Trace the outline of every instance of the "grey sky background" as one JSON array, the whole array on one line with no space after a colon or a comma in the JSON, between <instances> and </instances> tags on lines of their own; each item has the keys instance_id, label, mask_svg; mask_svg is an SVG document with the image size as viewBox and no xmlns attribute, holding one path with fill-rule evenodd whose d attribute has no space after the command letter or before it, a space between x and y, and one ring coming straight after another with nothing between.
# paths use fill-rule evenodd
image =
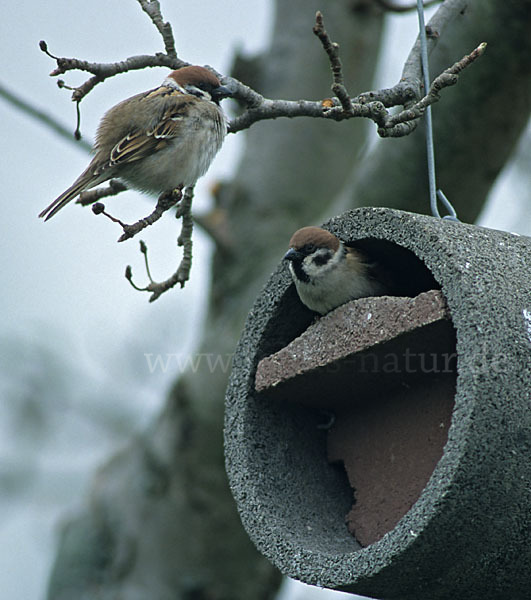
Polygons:
<instances>
[{"instance_id":1,"label":"grey sky background","mask_svg":"<svg viewBox=\"0 0 531 600\"><path fill-rule=\"evenodd\" d=\"M151 305L146 294L135 293L123 276L125 265L131 264L138 285L146 281L137 238L117 245L120 227L73 204L45 224L35 216L74 180L89 162L88 154L0 100L2 126L0 171L3 195L0 246L2 280L0 338L0 587L3 597L24 600L43 599L59 518L74 510L90 482L93 469L136 428L143 428L163 402L165 388L179 373L175 362L168 371L150 372L144 354L177 353L184 360L193 347L193 336L202 319L211 246L200 230L194 231L194 262L191 280L184 289L168 292ZM68 91L58 89L54 78L47 77L55 63L38 49L38 41L45 39L52 54L105 62L164 49L159 35L135 1L28 0L6 4L0 23L0 82L75 130L75 107ZM179 55L192 63L209 64L226 73L236 46L253 53L266 46L273 18L270 0L184 2L161 0L164 17L172 23ZM483 215L483 225L530 234L529 182L515 179L516 166L509 168L500 180ZM83 137L91 141L101 115L120 100L161 83L165 69L152 69L118 76L97 87L81 104ZM393 17L379 73L379 85L395 84L416 32L416 15ZM175 244L179 226L168 214L141 237L148 243L154 277L162 280L173 272L181 256ZM194 205L196 212L208 209L210 188L218 179L229 177L238 160L242 136L230 136L208 174L198 183ZM130 223L150 212L154 202L133 191L105 201L111 213ZM62 78L72 86L85 80L83 73L69 73ZM22 419L28 411L36 420L32 430ZM284 596L295 597L291 587Z\"/></svg>"}]
</instances>

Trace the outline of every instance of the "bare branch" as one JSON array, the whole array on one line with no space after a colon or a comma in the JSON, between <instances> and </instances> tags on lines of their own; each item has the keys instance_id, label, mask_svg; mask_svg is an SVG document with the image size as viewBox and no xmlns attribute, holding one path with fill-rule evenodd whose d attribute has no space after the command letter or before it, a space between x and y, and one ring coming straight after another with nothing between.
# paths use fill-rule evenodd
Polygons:
<instances>
[{"instance_id":1,"label":"bare branch","mask_svg":"<svg viewBox=\"0 0 531 600\"><path fill-rule=\"evenodd\" d=\"M412 120L406 119L398 124L395 117L387 121L383 126L379 124L378 134L383 137L400 137L411 134L417 126L426 106L438 100L438 96L430 96L429 101L425 99L430 95L422 96L422 72L420 50L420 41L418 37L405 63L400 81L393 87L375 91L364 92L354 99L362 103L380 101L386 108L401 105L407 109L398 115L406 113L412 115ZM431 51L435 46L440 36L449 23L466 8L466 0L445 0L426 26L426 30L428 34L428 50ZM469 61L464 66L468 65L473 61ZM425 104L424 109L419 109ZM412 113L406 112L413 109ZM447 87L448 84L440 87Z\"/></svg>"},{"instance_id":2,"label":"bare branch","mask_svg":"<svg viewBox=\"0 0 531 600\"><path fill-rule=\"evenodd\" d=\"M418 37L409 54L404 66L400 80L396 85L390 88L362 93L358 98L361 102L374 101L379 100L387 107L403 104L407 107L411 106L422 98L422 73L420 49L420 40ZM467 0L445 0L426 26L426 31L428 35L428 51L433 50L440 36L453 19L466 8Z\"/></svg>"},{"instance_id":3,"label":"bare branch","mask_svg":"<svg viewBox=\"0 0 531 600\"><path fill-rule=\"evenodd\" d=\"M50 73L50 76L58 76L72 70L79 70L88 72L94 75L77 88L73 88L72 100L79 101L85 97L95 86L110 77L133 70L138 70L150 67L165 67L176 69L190 64L162 53L157 53L154 55L139 55L131 57L119 62L111 63L96 63L74 58L56 57L48 52L46 43L41 41L40 46L44 52L55 60L57 64L57 68Z\"/></svg>"},{"instance_id":4,"label":"bare branch","mask_svg":"<svg viewBox=\"0 0 531 600\"><path fill-rule=\"evenodd\" d=\"M133 237L147 227L159 220L165 212L177 204L182 198L182 188L177 188L175 189L164 193L159 196L155 209L151 214L131 225L124 225L123 228L124 232L117 242L123 242Z\"/></svg>"},{"instance_id":5,"label":"bare branch","mask_svg":"<svg viewBox=\"0 0 531 600\"><path fill-rule=\"evenodd\" d=\"M139 220L133 224L125 224L119 219L106 212L104 203L96 202L97 197L102 197L115 195L128 188L119 182L115 182L110 184L108 188L100 188L91 192L85 192L83 199L80 195L80 203L84 205L92 204L93 213L96 215L102 214L122 227L124 232L117 242L123 242L133 237L146 228L160 219L164 213L171 208L181 200L182 196L181 188L177 188L161 194L158 199L156 206L153 212L146 217Z\"/></svg>"},{"instance_id":6,"label":"bare branch","mask_svg":"<svg viewBox=\"0 0 531 600\"><path fill-rule=\"evenodd\" d=\"M446 76L451 75L456 75L455 84L457 81L457 76L462 70L468 66L479 57L483 54L487 46L487 42L482 42L476 49L469 54L464 56L461 60L457 62L451 67L447 69L437 78L433 82L431 87L433 88L438 86L437 80L443 80Z\"/></svg>"},{"instance_id":7,"label":"bare branch","mask_svg":"<svg viewBox=\"0 0 531 600\"><path fill-rule=\"evenodd\" d=\"M166 53L170 58L177 59L177 54L171 24L168 22L164 22L161 12L159 0L137 0L139 3L143 11L149 16L161 35L165 46Z\"/></svg>"},{"instance_id":8,"label":"bare branch","mask_svg":"<svg viewBox=\"0 0 531 600\"><path fill-rule=\"evenodd\" d=\"M426 108L440 99L440 93L443 88L455 85L458 81L458 74L483 54L487 46L486 42L482 42L477 48L457 62L434 79L430 87L429 93L412 107L390 117L387 121L385 128L378 132L381 137L399 137L405 134L401 131L411 126L411 121L418 119L424 114Z\"/></svg>"},{"instance_id":9,"label":"bare branch","mask_svg":"<svg viewBox=\"0 0 531 600\"><path fill-rule=\"evenodd\" d=\"M236 132L249 127L256 121L284 116L291 118L301 116L339 120L350 118L361 117L372 119L377 125L379 135L383 137L398 137L410 134L416 127L426 107L439 99L438 93L444 88L456 82L442 73L436 87L432 88L426 98L422 96L420 46L418 39L406 62L400 82L391 88L363 93L354 98L339 98L340 88L334 89L339 99L326 99L320 102L274 100L266 99L248 89L242 90L235 80L231 80L236 97L245 103L248 97L252 103L243 113L231 121L228 131ZM428 42L431 50L434 47L440 34L452 19L466 7L466 0L446 0L426 26L430 33ZM334 75L334 85L342 85L341 65L338 54L338 47L332 43L324 28L322 15L318 12L314 29L329 57ZM408 118L404 118L405 111L400 112L401 120L397 121L395 116L390 115L386 108L405 106ZM463 59L461 70L469 64L482 53L474 51L472 60Z\"/></svg>"},{"instance_id":10,"label":"bare branch","mask_svg":"<svg viewBox=\"0 0 531 600\"><path fill-rule=\"evenodd\" d=\"M243 113L230 122L228 130L232 134L247 128L257 121L282 117L301 117L326 118L338 121L358 117L369 118L377 124L379 134L385 137L407 135L414 130L425 107L439 99L433 93L427 98L422 98L420 72L420 52L417 43L412 50L405 65L401 81L393 88L363 93L351 100L344 85L338 45L331 40L324 27L323 16L318 11L314 30L329 58L333 74L333 90L337 97L320 101L292 101L268 99L232 77L221 77L223 83L231 88L234 97L242 102L246 108ZM189 64L178 59L174 53L173 38L169 24L163 22L159 2L155 0L137 0L143 9L150 17L165 41L167 54L144 55L132 57L117 63L93 63L71 58L58 58L50 53L45 42L40 43L41 49L57 62L57 68L50 74L54 76L73 69L88 71L94 75L73 91L73 99L78 102L96 85L108 77L131 70L155 66L165 66L176 69ZM428 24L431 33L430 42L434 45L441 30L466 5L466 0L446 0ZM402 112L399 120L395 117L391 117L386 109L395 106L402 106L411 111L406 114ZM437 92L450 84L446 83L438 88Z\"/></svg>"},{"instance_id":11,"label":"bare branch","mask_svg":"<svg viewBox=\"0 0 531 600\"><path fill-rule=\"evenodd\" d=\"M316 23L313 28L313 32L319 39L329 59L333 75L333 81L332 90L338 98L343 109L348 114L352 114L352 107L350 98L344 83L341 61L339 55L339 45L331 40L324 27L324 22L322 13L317 10L316 17Z\"/></svg>"},{"instance_id":12,"label":"bare branch","mask_svg":"<svg viewBox=\"0 0 531 600\"><path fill-rule=\"evenodd\" d=\"M228 86L233 92L233 97L236 99L241 101L247 108L249 110L260 107L265 100L264 96L263 96L248 86L237 80L231 77L220 77L223 84Z\"/></svg>"},{"instance_id":13,"label":"bare branch","mask_svg":"<svg viewBox=\"0 0 531 600\"><path fill-rule=\"evenodd\" d=\"M178 283L182 288L189 279L192 263L192 243L193 221L191 213L191 209L194 191L194 187L189 185L186 189L181 203L176 214L176 218L182 218L182 223L181 232L177 240L178 246L183 246L183 255L178 268L174 274L167 279L161 282L154 281L151 275L147 255L147 246L142 240L140 243L140 250L144 254L146 273L150 282L148 285L143 288L138 287L133 281L132 277L132 268L128 265L125 272L125 277L136 290L152 292L149 301L152 302L159 298L162 294L172 288Z\"/></svg>"},{"instance_id":14,"label":"bare branch","mask_svg":"<svg viewBox=\"0 0 531 600\"><path fill-rule=\"evenodd\" d=\"M387 108L414 102L420 95L420 82L401 81L396 85L391 88L386 88L375 91L362 92L352 101L364 104L370 102L381 102Z\"/></svg>"},{"instance_id":15,"label":"bare branch","mask_svg":"<svg viewBox=\"0 0 531 600\"><path fill-rule=\"evenodd\" d=\"M432 51L436 44L438 39L443 33L446 28L452 21L456 17L463 12L466 8L468 0L445 0L439 7L426 26L426 30L428 34L428 53ZM419 83L422 79L421 53L420 50L420 39L417 35L417 39L405 63L402 73L401 80L412 81L418 80Z\"/></svg>"},{"instance_id":16,"label":"bare branch","mask_svg":"<svg viewBox=\"0 0 531 600\"><path fill-rule=\"evenodd\" d=\"M414 102L416 95L415 86L408 82L402 82L393 88L372 92L366 92L351 100L350 110L346 112L337 99L327 99L320 101L294 101L262 99L259 105L248 109L242 114L231 121L228 131L233 133L247 128L257 121L282 117L292 118L301 116L332 119L338 121L358 117L369 118L378 125L378 134L383 137L400 137L408 134L415 129L418 120L423 114L426 107L440 99L440 90L457 82L457 74L482 54L486 45L482 45L438 76L434 81L428 94L416 103ZM410 104L409 108L396 115L391 115L385 108L400 105Z\"/></svg>"},{"instance_id":17,"label":"bare branch","mask_svg":"<svg viewBox=\"0 0 531 600\"><path fill-rule=\"evenodd\" d=\"M395 137L408 135L415 129L427 106L439 100L441 90L457 82L458 73L481 55L484 49L484 44L442 73L434 81L428 93L422 98L420 51L417 43L412 50L405 65L401 81L393 88L363 93L351 99L345 87L338 44L332 41L325 29L323 15L317 11L313 32L318 37L329 60L333 76L332 90L336 96L318 101L269 99L234 78L220 76L223 83L231 89L233 96L245 106L244 112L229 122L228 131L234 133L248 128L257 121L282 117L307 117L331 119L337 121L360 117L371 119L377 126L381 137ZM45 42L40 43L40 49L53 59L57 65L50 75L56 76L72 70L82 70L93 75L80 86L73 89L72 99L78 103L99 83L117 74L148 67L162 66L174 69L190 64L178 59L170 24L163 21L158 0L137 0L143 10L150 18L164 40L166 53L134 56L116 63L95 63L73 58L57 57L50 53ZM160 195L155 209L151 214L131 225L126 224L105 212L105 206L96 201L127 189L119 182L110 182L109 187L85 193L78 201L82 204L93 204L96 213L105 215L122 226L124 232L118 241L125 241L155 222L182 198L181 189ZM178 270L166 281L159 283L153 281L146 266L150 283L144 290L152 293L151 302L179 282L182 287L189 277L191 265L191 234L193 226L191 211L193 188L188 188L176 215L183 218L178 244L183 246L183 258ZM466 0L446 0L428 24L431 47L435 44L442 29L466 6ZM392 116L386 109L400 105L406 109ZM60 87L67 87L61 80Z\"/></svg>"}]
</instances>

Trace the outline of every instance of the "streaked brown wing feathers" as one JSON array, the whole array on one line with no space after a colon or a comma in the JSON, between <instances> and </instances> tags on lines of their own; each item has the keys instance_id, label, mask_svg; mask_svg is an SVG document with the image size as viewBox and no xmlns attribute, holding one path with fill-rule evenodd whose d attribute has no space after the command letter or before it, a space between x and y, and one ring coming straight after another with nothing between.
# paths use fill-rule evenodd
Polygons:
<instances>
[{"instance_id":1,"label":"streaked brown wing feathers","mask_svg":"<svg viewBox=\"0 0 531 600\"><path fill-rule=\"evenodd\" d=\"M110 165L112 166L136 161L144 158L164 147L167 144L161 143L164 139L170 139L180 136L181 124L190 102L183 102L177 106L169 106L166 110L162 118L152 130L129 134L120 140L112 149L110 153Z\"/></svg>"}]
</instances>

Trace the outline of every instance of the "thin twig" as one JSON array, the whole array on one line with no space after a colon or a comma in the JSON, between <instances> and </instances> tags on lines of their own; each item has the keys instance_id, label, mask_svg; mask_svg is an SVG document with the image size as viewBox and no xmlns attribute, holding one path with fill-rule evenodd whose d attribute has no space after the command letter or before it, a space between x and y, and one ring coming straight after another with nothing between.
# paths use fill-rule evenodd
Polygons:
<instances>
[{"instance_id":1,"label":"thin twig","mask_svg":"<svg viewBox=\"0 0 531 600\"><path fill-rule=\"evenodd\" d=\"M127 226L119 219L106 212L104 203L99 202L95 202L92 206L92 212L96 215L102 214L115 223L119 224L123 229Z\"/></svg>"},{"instance_id":2,"label":"thin twig","mask_svg":"<svg viewBox=\"0 0 531 600\"><path fill-rule=\"evenodd\" d=\"M147 255L147 247L146 243L142 240L141 239L139 243L141 252L144 256L144 261L145 265L146 273L150 281L153 281L149 265L149 263Z\"/></svg>"},{"instance_id":3,"label":"thin twig","mask_svg":"<svg viewBox=\"0 0 531 600\"><path fill-rule=\"evenodd\" d=\"M249 127L255 122L284 116L290 118L302 116L333 119L338 121L349 118L361 117L373 120L378 127L378 134L383 137L401 137L409 134L416 128L423 113L423 106L437 101L438 95L432 94L427 100L421 95L420 44L416 44L409 56L400 82L392 88L363 93L352 99L348 99L349 108L345 111L344 102L327 99L321 102L272 100L255 95L250 95L253 103L240 115L232 120L229 126L229 132L236 132ZM467 0L446 0L429 22L428 27L432 33L429 43L432 49L436 43L438 35L456 13L462 11ZM385 109L400 105L408 110L414 108L413 112L408 114L413 118L397 122L395 117ZM244 89L242 95L237 81L232 80L231 84L235 90L235 96L245 102L245 98L249 96L249 91ZM442 80L436 79L439 85L437 92L453 83L445 76ZM462 69L473 61L464 61ZM418 102L423 103L417 107Z\"/></svg>"},{"instance_id":4,"label":"thin twig","mask_svg":"<svg viewBox=\"0 0 531 600\"><path fill-rule=\"evenodd\" d=\"M160 8L160 4L158 0L137 0L139 3L143 11L148 15L155 26L158 30L162 37L165 47L166 54L171 58L177 59L177 53L175 47L175 42L170 22L164 22Z\"/></svg>"},{"instance_id":5,"label":"thin twig","mask_svg":"<svg viewBox=\"0 0 531 600\"><path fill-rule=\"evenodd\" d=\"M50 74L52 77L60 75L72 70L79 70L91 73L94 75L81 85L75 88L72 95L72 100L77 101L82 99L98 84L108 78L121 73L125 73L134 70L140 70L149 67L165 67L177 69L188 64L184 61L170 57L162 53L157 53L153 55L139 55L130 57L122 61L111 63L95 63L77 59L75 58L55 57L46 51L47 54L56 60L57 66ZM41 41L41 50L43 46Z\"/></svg>"},{"instance_id":6,"label":"thin twig","mask_svg":"<svg viewBox=\"0 0 531 600\"><path fill-rule=\"evenodd\" d=\"M445 0L439 7L426 26L430 33L428 40L428 53L430 53L436 45L440 37L453 20L455 16L463 13L467 6L469 0ZM412 48L404 65L401 77L401 81L418 82L419 86L422 79L420 37L418 35L416 41ZM422 95L420 94L414 99L418 101Z\"/></svg>"},{"instance_id":7,"label":"thin twig","mask_svg":"<svg viewBox=\"0 0 531 600\"><path fill-rule=\"evenodd\" d=\"M440 93L442 89L455 85L458 81L458 74L483 54L487 46L484 41L475 49L435 78L431 84L428 94L418 102L410 108L399 113L389 117L384 128L378 133L383 137L396 137L396 133L399 129L397 126L420 118L424 113L427 107L437 102L440 98ZM404 134L397 133L399 136Z\"/></svg>"},{"instance_id":8,"label":"thin twig","mask_svg":"<svg viewBox=\"0 0 531 600\"><path fill-rule=\"evenodd\" d=\"M127 265L125 271L125 277L133 288L138 291L146 291L146 288L141 288L135 284L133 280L132 269L131 265ZM147 249L146 247L146 251L147 253Z\"/></svg>"},{"instance_id":9,"label":"thin twig","mask_svg":"<svg viewBox=\"0 0 531 600\"><path fill-rule=\"evenodd\" d=\"M453 75L457 76L462 70L468 66L479 57L483 54L487 46L487 42L483 42L469 54L464 56L461 60L457 62L452 66L447 69L440 75L436 79L432 84L432 89L435 85L437 80L442 80L448 75ZM457 83L457 79L451 84Z\"/></svg>"},{"instance_id":10,"label":"thin twig","mask_svg":"<svg viewBox=\"0 0 531 600\"><path fill-rule=\"evenodd\" d=\"M76 203L83 206L87 206L99 201L103 198L116 195L123 191L128 190L127 186L120 181L119 180L111 179L107 187L101 187L91 190L81 192Z\"/></svg>"},{"instance_id":11,"label":"thin twig","mask_svg":"<svg viewBox=\"0 0 531 600\"><path fill-rule=\"evenodd\" d=\"M80 140L82 138L81 129L81 119L80 104L80 100L76 100L76 128L74 132L74 136L76 140Z\"/></svg>"},{"instance_id":12,"label":"thin twig","mask_svg":"<svg viewBox=\"0 0 531 600\"><path fill-rule=\"evenodd\" d=\"M191 211L194 189L193 185L186 188L182 201L177 210L176 215L177 218L182 218L181 232L177 240L178 246L183 246L183 255L180 263L175 273L165 280L161 282L154 281L151 275L147 253L147 246L142 240L140 243L140 250L144 256L146 272L149 280L149 284L142 288L136 285L133 281L132 269L130 265L126 266L125 277L136 290L141 291L146 291L151 293L149 300L151 302L155 301L165 292L180 283L181 289L189 279L192 263L192 242L193 222Z\"/></svg>"},{"instance_id":13,"label":"thin twig","mask_svg":"<svg viewBox=\"0 0 531 600\"><path fill-rule=\"evenodd\" d=\"M158 199L154 211L146 217L139 220L133 224L125 224L119 219L106 212L104 204L96 201L99 197L112 196L128 188L119 182L111 182L108 188L100 188L91 192L85 192L84 198L80 198L81 203L85 205L92 204L92 210L95 215L103 214L108 218L122 227L123 233L117 242L122 242L132 238L147 227L153 224L161 218L164 213L171 208L181 200L182 196L181 188L177 188L161 194Z\"/></svg>"},{"instance_id":14,"label":"thin twig","mask_svg":"<svg viewBox=\"0 0 531 600\"><path fill-rule=\"evenodd\" d=\"M332 90L339 100L344 111L348 114L352 114L352 103L344 83L341 61L339 55L339 44L332 42L328 34L325 29L323 16L321 12L317 10L316 17L316 23L313 28L313 32L319 39L329 59L333 75L333 79Z\"/></svg>"},{"instance_id":15,"label":"thin twig","mask_svg":"<svg viewBox=\"0 0 531 600\"><path fill-rule=\"evenodd\" d=\"M90 152L91 146L88 142L82 140L75 140L70 129L62 124L54 117L39 108L35 106L19 95L12 91L7 89L4 85L0 83L0 96L17 109L35 119L39 122L47 126L62 137L82 148Z\"/></svg>"}]
</instances>

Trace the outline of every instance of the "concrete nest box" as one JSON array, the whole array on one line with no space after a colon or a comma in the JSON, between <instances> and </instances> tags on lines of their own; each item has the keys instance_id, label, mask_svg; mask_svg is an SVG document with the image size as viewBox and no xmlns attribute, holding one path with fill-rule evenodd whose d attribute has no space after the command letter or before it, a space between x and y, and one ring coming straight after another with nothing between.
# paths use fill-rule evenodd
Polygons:
<instances>
[{"instance_id":1,"label":"concrete nest box","mask_svg":"<svg viewBox=\"0 0 531 600\"><path fill-rule=\"evenodd\" d=\"M368 208L347 212L323 225L344 241L364 245L365 251L398 275L402 286L395 296L358 299L318 319L300 302L284 263L273 274L250 313L235 356L227 396L225 440L227 471L243 524L255 544L284 574L310 584L381 598L435 599L462 598L472 599L529 598L531 542L531 238L388 209Z\"/></svg>"}]
</instances>

